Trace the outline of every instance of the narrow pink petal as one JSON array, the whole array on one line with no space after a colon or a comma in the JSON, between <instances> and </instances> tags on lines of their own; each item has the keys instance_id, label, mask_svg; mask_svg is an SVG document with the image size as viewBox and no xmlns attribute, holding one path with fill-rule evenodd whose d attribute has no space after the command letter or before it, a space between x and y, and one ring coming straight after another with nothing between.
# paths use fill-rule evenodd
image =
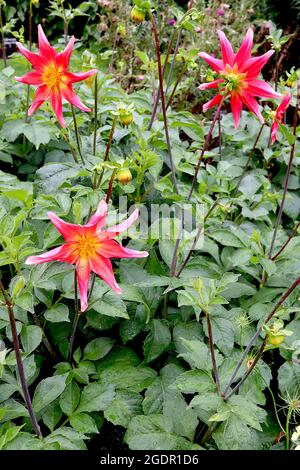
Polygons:
<instances>
[{"instance_id":1,"label":"narrow pink petal","mask_svg":"<svg viewBox=\"0 0 300 470\"><path fill-rule=\"evenodd\" d=\"M51 92L50 95L50 99L51 105L58 121L59 123L62 127L66 127L66 123L63 116L62 107L62 98L61 93L57 91L58 92Z\"/></svg>"},{"instance_id":2,"label":"narrow pink petal","mask_svg":"<svg viewBox=\"0 0 300 470\"><path fill-rule=\"evenodd\" d=\"M271 129L271 141L272 145L276 140L277 136L277 133L279 125L277 121L277 119L274 119Z\"/></svg>"},{"instance_id":3,"label":"narrow pink petal","mask_svg":"<svg viewBox=\"0 0 300 470\"><path fill-rule=\"evenodd\" d=\"M28 115L32 115L44 102L49 96L50 94L50 90L46 85L42 85L37 88L35 92L35 96L34 100L32 104L28 110Z\"/></svg>"},{"instance_id":4,"label":"narrow pink petal","mask_svg":"<svg viewBox=\"0 0 300 470\"><path fill-rule=\"evenodd\" d=\"M242 102L238 94L232 94L230 100L231 107L233 116L234 124L235 128L238 128L240 121L241 114L242 108Z\"/></svg>"},{"instance_id":5,"label":"narrow pink petal","mask_svg":"<svg viewBox=\"0 0 300 470\"><path fill-rule=\"evenodd\" d=\"M117 241L113 240L105 240L101 242L98 250L97 250L100 255L106 258L141 258L146 257L150 254L145 251L139 251L126 248L121 246Z\"/></svg>"},{"instance_id":6,"label":"narrow pink petal","mask_svg":"<svg viewBox=\"0 0 300 470\"><path fill-rule=\"evenodd\" d=\"M278 99L282 98L282 94L275 92L271 86L263 80L252 80L248 82L247 91L255 96L269 98L274 98Z\"/></svg>"},{"instance_id":7,"label":"narrow pink petal","mask_svg":"<svg viewBox=\"0 0 300 470\"><path fill-rule=\"evenodd\" d=\"M85 226L90 226L96 224L97 224L97 230L99 230L106 224L107 204L104 199L99 202L99 204L97 210L95 213L89 220Z\"/></svg>"},{"instance_id":8,"label":"narrow pink petal","mask_svg":"<svg viewBox=\"0 0 300 470\"><path fill-rule=\"evenodd\" d=\"M42 73L39 71L34 71L36 70L29 72L23 76L21 77L15 77L15 79L16 81L30 85L43 85L44 83Z\"/></svg>"},{"instance_id":9,"label":"narrow pink petal","mask_svg":"<svg viewBox=\"0 0 300 470\"><path fill-rule=\"evenodd\" d=\"M247 79L250 80L255 79L260 74L261 70L268 61L273 54L274 54L274 50L271 50L261 56L257 57L252 57L245 61L243 65L241 66L240 71L241 72L247 72Z\"/></svg>"},{"instance_id":10,"label":"narrow pink petal","mask_svg":"<svg viewBox=\"0 0 300 470\"><path fill-rule=\"evenodd\" d=\"M75 73L67 72L65 75L67 79L67 83L75 83L86 79L90 77L91 76L95 75L98 71L97 69L91 69L85 72L81 72Z\"/></svg>"},{"instance_id":11,"label":"narrow pink petal","mask_svg":"<svg viewBox=\"0 0 300 470\"><path fill-rule=\"evenodd\" d=\"M276 111L276 116L278 119L282 119L284 113L285 113L289 106L291 101L291 95L288 93L284 95L282 101L279 105Z\"/></svg>"},{"instance_id":12,"label":"narrow pink petal","mask_svg":"<svg viewBox=\"0 0 300 470\"><path fill-rule=\"evenodd\" d=\"M39 49L41 56L42 56L49 61L55 58L56 54L56 53L55 49L51 46L43 30L41 25L38 25L38 41Z\"/></svg>"},{"instance_id":13,"label":"narrow pink petal","mask_svg":"<svg viewBox=\"0 0 300 470\"><path fill-rule=\"evenodd\" d=\"M197 54L208 63L213 69L215 71L219 73L224 69L224 65L222 60L218 59L215 58L211 56L204 52L201 52Z\"/></svg>"},{"instance_id":14,"label":"narrow pink petal","mask_svg":"<svg viewBox=\"0 0 300 470\"><path fill-rule=\"evenodd\" d=\"M67 86L61 87L62 97L65 99L73 105L79 109L86 112L90 112L91 111L88 107L84 105L80 99L74 92L72 89L71 85Z\"/></svg>"},{"instance_id":15,"label":"narrow pink petal","mask_svg":"<svg viewBox=\"0 0 300 470\"><path fill-rule=\"evenodd\" d=\"M93 272L94 272L103 279L103 281L107 283L111 289L113 289L117 294L121 294L122 292L121 288L119 286L116 281L113 271L112 265L109 259L103 257L97 254L91 261L91 268Z\"/></svg>"},{"instance_id":16,"label":"narrow pink petal","mask_svg":"<svg viewBox=\"0 0 300 470\"><path fill-rule=\"evenodd\" d=\"M70 244L65 244L61 246L44 253L40 255L31 256L26 259L25 264L40 264L53 261L58 261L73 264L75 263L78 257L75 251L74 252L74 247Z\"/></svg>"},{"instance_id":17,"label":"narrow pink petal","mask_svg":"<svg viewBox=\"0 0 300 470\"><path fill-rule=\"evenodd\" d=\"M240 47L240 48L235 57L235 62L238 66L242 66L250 57L253 44L253 32L252 28L249 27L245 37L244 38Z\"/></svg>"},{"instance_id":18,"label":"narrow pink petal","mask_svg":"<svg viewBox=\"0 0 300 470\"><path fill-rule=\"evenodd\" d=\"M260 112L258 102L254 99L252 95L245 90L243 90L243 93L239 95L242 101L258 118L263 125L264 121L263 117Z\"/></svg>"},{"instance_id":19,"label":"narrow pink petal","mask_svg":"<svg viewBox=\"0 0 300 470\"><path fill-rule=\"evenodd\" d=\"M64 69L67 69L69 65L70 59L75 41L75 37L73 36L72 35L68 44L63 51L56 56L56 61L57 65L61 65Z\"/></svg>"},{"instance_id":20,"label":"narrow pink petal","mask_svg":"<svg viewBox=\"0 0 300 470\"><path fill-rule=\"evenodd\" d=\"M232 66L233 65L235 56L232 48L231 44L225 35L221 30L216 31L218 34L221 46L222 56L224 67L227 63L228 64Z\"/></svg>"},{"instance_id":21,"label":"narrow pink petal","mask_svg":"<svg viewBox=\"0 0 300 470\"><path fill-rule=\"evenodd\" d=\"M41 69L46 63L45 59L38 54L32 52L27 49L19 42L16 43L16 44L19 50L33 66L36 69Z\"/></svg>"},{"instance_id":22,"label":"narrow pink petal","mask_svg":"<svg viewBox=\"0 0 300 470\"><path fill-rule=\"evenodd\" d=\"M218 94L209 101L203 105L203 112L206 112L209 108L213 107L221 102L222 98L223 97L219 94Z\"/></svg>"},{"instance_id":23,"label":"narrow pink petal","mask_svg":"<svg viewBox=\"0 0 300 470\"><path fill-rule=\"evenodd\" d=\"M47 214L49 218L54 225L64 238L65 240L69 242L78 240L78 239L81 235L82 231L82 227L79 225L68 223L64 221L60 218L53 212L48 212Z\"/></svg>"},{"instance_id":24,"label":"narrow pink petal","mask_svg":"<svg viewBox=\"0 0 300 470\"><path fill-rule=\"evenodd\" d=\"M224 79L218 79L211 82L201 84L198 88L200 91L214 88L218 88L219 84L224 82Z\"/></svg>"},{"instance_id":25,"label":"narrow pink petal","mask_svg":"<svg viewBox=\"0 0 300 470\"><path fill-rule=\"evenodd\" d=\"M85 259L79 259L76 265L76 272L78 283L80 296L81 312L84 312L88 307L88 289L91 270L91 265L89 260Z\"/></svg>"},{"instance_id":26,"label":"narrow pink petal","mask_svg":"<svg viewBox=\"0 0 300 470\"><path fill-rule=\"evenodd\" d=\"M100 232L97 226L97 234L101 239L114 238L114 237L119 235L120 233L125 231L138 219L139 215L139 211L137 208L131 215L129 218L119 224L116 225L109 228L102 232Z\"/></svg>"}]
</instances>

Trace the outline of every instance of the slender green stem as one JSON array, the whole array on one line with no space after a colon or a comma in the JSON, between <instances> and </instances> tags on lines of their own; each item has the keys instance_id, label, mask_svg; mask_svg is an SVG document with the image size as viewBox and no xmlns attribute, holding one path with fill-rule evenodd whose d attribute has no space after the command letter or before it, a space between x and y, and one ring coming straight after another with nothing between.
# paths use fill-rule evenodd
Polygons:
<instances>
[{"instance_id":1,"label":"slender green stem","mask_svg":"<svg viewBox=\"0 0 300 470\"><path fill-rule=\"evenodd\" d=\"M112 143L115 130L117 122L117 116L114 116L113 123L112 121L112 126L110 132L108 141L105 152L103 160L103 162L106 162L108 159L110 150ZM95 188L93 189L98 189L102 181L103 176L104 172L104 168L101 173L97 182L96 181Z\"/></svg>"},{"instance_id":2,"label":"slender green stem","mask_svg":"<svg viewBox=\"0 0 300 470\"><path fill-rule=\"evenodd\" d=\"M298 115L300 92L300 81L297 88L297 95L295 111L294 115L293 130L293 135L294 137L292 145L291 143L290 156L286 174L285 179L283 193L280 206L275 225L272 239L268 255L269 259L271 259L277 235L278 228L281 221L283 211L289 182L295 150Z\"/></svg>"},{"instance_id":3,"label":"slender green stem","mask_svg":"<svg viewBox=\"0 0 300 470\"><path fill-rule=\"evenodd\" d=\"M219 395L223 396L222 395L221 392L219 376L218 368L214 349L213 335L211 322L210 318L210 314L208 312L204 312L206 317L208 330L209 343L212 362L214 375L215 382Z\"/></svg>"},{"instance_id":4,"label":"slender green stem","mask_svg":"<svg viewBox=\"0 0 300 470\"><path fill-rule=\"evenodd\" d=\"M80 157L83 164L85 164L85 161L82 154L80 142L80 138L78 128L77 121L75 113L74 107L71 103L71 108L73 120L77 146L78 153Z\"/></svg>"},{"instance_id":5,"label":"slender green stem","mask_svg":"<svg viewBox=\"0 0 300 470\"><path fill-rule=\"evenodd\" d=\"M159 84L160 92L161 103L163 116L164 124L165 135L168 149L168 154L173 183L176 192L178 195L178 188L176 176L175 168L173 160L170 140L168 128L166 109L165 96L163 86L163 78L160 49L158 33L155 19L150 9L149 10L149 15L151 20L155 43L156 51L158 66Z\"/></svg>"},{"instance_id":6,"label":"slender green stem","mask_svg":"<svg viewBox=\"0 0 300 470\"><path fill-rule=\"evenodd\" d=\"M106 197L106 203L108 204L111 194L113 186L113 184L115 177L116 171L115 169L112 173L109 183Z\"/></svg>"},{"instance_id":7,"label":"slender green stem","mask_svg":"<svg viewBox=\"0 0 300 470\"><path fill-rule=\"evenodd\" d=\"M181 28L179 28L177 38L175 47L171 64L170 70L168 75L167 84L166 82L165 96L167 95L171 82L175 68L176 58L180 44L182 31Z\"/></svg>"},{"instance_id":8,"label":"slender green stem","mask_svg":"<svg viewBox=\"0 0 300 470\"><path fill-rule=\"evenodd\" d=\"M92 150L94 157L96 153L96 145L97 129L97 125L98 105L98 81L97 76L96 74L94 85L94 125L93 144L93 150Z\"/></svg>"},{"instance_id":9,"label":"slender green stem","mask_svg":"<svg viewBox=\"0 0 300 470\"><path fill-rule=\"evenodd\" d=\"M298 222L296 226L291 233L286 241L274 256L271 258L273 261L281 254L297 232L299 227L300 227L300 222Z\"/></svg>"},{"instance_id":10,"label":"slender green stem","mask_svg":"<svg viewBox=\"0 0 300 470\"><path fill-rule=\"evenodd\" d=\"M25 376L24 367L21 355L19 342L16 324L14 315L13 306L8 296L1 280L0 281L0 289L2 293L6 306L9 318L11 332L13 341L13 345L15 353L17 365L18 372L25 401L27 408L31 421L33 428L39 438L42 438L42 434L34 412L29 391L27 381Z\"/></svg>"},{"instance_id":11,"label":"slender green stem","mask_svg":"<svg viewBox=\"0 0 300 470\"><path fill-rule=\"evenodd\" d=\"M285 433L286 437L285 446L286 450L289 450L290 446L290 421L292 413L292 408L293 407L289 406L287 415L286 420L286 426Z\"/></svg>"},{"instance_id":12,"label":"slender green stem","mask_svg":"<svg viewBox=\"0 0 300 470\"><path fill-rule=\"evenodd\" d=\"M207 150L208 144L211 138L213 130L217 121L219 117L220 113L225 97L226 96L223 96L218 106L211 124L207 135L204 142L198 161L195 171L190 191L187 200L189 202L192 196L195 186L197 179L198 174L203 157L206 150Z\"/></svg>"},{"instance_id":13,"label":"slender green stem","mask_svg":"<svg viewBox=\"0 0 300 470\"><path fill-rule=\"evenodd\" d=\"M160 95L160 83L156 94L151 117L148 127L147 131L148 130L150 131L153 125L155 118L159 101ZM172 46L175 35L175 30L174 30L170 39L168 47L165 58L163 69L163 76L164 78L166 68L171 51Z\"/></svg>"},{"instance_id":14,"label":"slender green stem","mask_svg":"<svg viewBox=\"0 0 300 470\"><path fill-rule=\"evenodd\" d=\"M2 55L4 66L5 67L7 67L7 59L5 45L4 31L3 26L2 9L2 3L0 3L0 25L1 33L2 51Z\"/></svg>"},{"instance_id":15,"label":"slender green stem","mask_svg":"<svg viewBox=\"0 0 300 470\"><path fill-rule=\"evenodd\" d=\"M78 308L78 291L77 280L76 269L74 269L74 309L75 309L71 335L70 340L68 354L68 361L71 362L73 353L75 338L78 324L81 314L81 313Z\"/></svg>"},{"instance_id":16,"label":"slender green stem","mask_svg":"<svg viewBox=\"0 0 300 470\"><path fill-rule=\"evenodd\" d=\"M79 161L77 157L76 152L75 152L71 142L70 141L69 137L66 132L65 130L60 127L59 128L60 134L61 134L65 141L68 145L73 158L76 164L77 163L78 165Z\"/></svg>"},{"instance_id":17,"label":"slender green stem","mask_svg":"<svg viewBox=\"0 0 300 470\"><path fill-rule=\"evenodd\" d=\"M40 327L43 333L42 340L44 345L48 351L51 356L55 359L58 360L58 357L51 345L44 331L41 323L36 313L34 312L33 311L32 316L33 320L36 325Z\"/></svg>"},{"instance_id":18,"label":"slender green stem","mask_svg":"<svg viewBox=\"0 0 300 470\"><path fill-rule=\"evenodd\" d=\"M242 378L234 388L226 394L224 392L224 400L228 400L233 394L235 394L246 380L253 370L258 361L262 355L264 351L266 340L264 339L255 357L252 362L250 367L248 368L246 372Z\"/></svg>"}]
</instances>

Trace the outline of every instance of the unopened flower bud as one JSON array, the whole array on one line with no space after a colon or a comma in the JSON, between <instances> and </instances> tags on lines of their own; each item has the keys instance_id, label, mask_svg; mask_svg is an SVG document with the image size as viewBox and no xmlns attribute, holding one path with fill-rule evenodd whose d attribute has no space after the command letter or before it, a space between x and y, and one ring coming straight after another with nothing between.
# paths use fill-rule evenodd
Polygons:
<instances>
[{"instance_id":1,"label":"unopened flower bud","mask_svg":"<svg viewBox=\"0 0 300 470\"><path fill-rule=\"evenodd\" d=\"M136 6L134 6L131 11L130 16L133 21L138 24L143 22L145 19L145 12L141 9Z\"/></svg>"},{"instance_id":2,"label":"unopened flower bud","mask_svg":"<svg viewBox=\"0 0 300 470\"><path fill-rule=\"evenodd\" d=\"M132 175L129 169L128 168L124 168L120 170L117 173L116 177L119 183L124 184L124 185L129 183L132 179Z\"/></svg>"}]
</instances>

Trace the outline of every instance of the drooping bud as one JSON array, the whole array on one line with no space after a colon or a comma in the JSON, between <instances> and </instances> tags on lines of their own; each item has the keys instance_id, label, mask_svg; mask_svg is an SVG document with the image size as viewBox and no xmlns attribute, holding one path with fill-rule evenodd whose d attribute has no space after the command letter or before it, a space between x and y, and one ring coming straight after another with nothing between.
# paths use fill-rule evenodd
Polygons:
<instances>
[{"instance_id":1,"label":"drooping bud","mask_svg":"<svg viewBox=\"0 0 300 470\"><path fill-rule=\"evenodd\" d=\"M124 184L124 185L129 183L132 179L132 175L130 170L127 168L123 168L118 171L116 177L119 183Z\"/></svg>"}]
</instances>

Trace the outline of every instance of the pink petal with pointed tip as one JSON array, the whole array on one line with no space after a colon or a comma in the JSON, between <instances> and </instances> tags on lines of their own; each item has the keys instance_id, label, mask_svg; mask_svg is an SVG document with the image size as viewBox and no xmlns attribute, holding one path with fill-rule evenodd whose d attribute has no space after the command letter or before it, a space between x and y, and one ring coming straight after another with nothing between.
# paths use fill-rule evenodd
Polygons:
<instances>
[{"instance_id":1,"label":"pink petal with pointed tip","mask_svg":"<svg viewBox=\"0 0 300 470\"><path fill-rule=\"evenodd\" d=\"M105 240L101 242L99 248L98 253L102 256L106 258L141 258L146 257L150 254L145 251L139 251L126 248L121 246L117 241L113 240Z\"/></svg>"},{"instance_id":2,"label":"pink petal with pointed tip","mask_svg":"<svg viewBox=\"0 0 300 470\"><path fill-rule=\"evenodd\" d=\"M67 83L75 83L86 79L96 74L99 71L96 69L90 69L89 71L83 72L74 73L68 72L66 74L67 79Z\"/></svg>"},{"instance_id":3,"label":"pink petal with pointed tip","mask_svg":"<svg viewBox=\"0 0 300 470\"><path fill-rule=\"evenodd\" d=\"M74 247L70 244L65 244L61 246L44 253L40 255L31 256L26 259L25 264L40 264L55 261L65 262L70 264L74 264L78 257L74 251Z\"/></svg>"},{"instance_id":4,"label":"pink petal with pointed tip","mask_svg":"<svg viewBox=\"0 0 300 470\"><path fill-rule=\"evenodd\" d=\"M276 116L278 119L282 119L284 113L285 113L289 106L291 101L291 95L288 93L284 95L282 101L279 105L276 111Z\"/></svg>"},{"instance_id":5,"label":"pink petal with pointed tip","mask_svg":"<svg viewBox=\"0 0 300 470\"><path fill-rule=\"evenodd\" d=\"M21 54L23 54L28 61L32 64L35 69L41 69L46 63L45 59L43 58L38 54L32 52L27 49L19 42L16 43L16 44Z\"/></svg>"},{"instance_id":6,"label":"pink petal with pointed tip","mask_svg":"<svg viewBox=\"0 0 300 470\"><path fill-rule=\"evenodd\" d=\"M29 116L33 114L44 102L49 97L50 93L50 92L49 88L45 85L40 85L35 92L35 96L34 100L32 104L28 110L28 114Z\"/></svg>"},{"instance_id":7,"label":"pink petal with pointed tip","mask_svg":"<svg viewBox=\"0 0 300 470\"><path fill-rule=\"evenodd\" d=\"M62 97L79 109L86 112L90 112L91 111L88 107L84 105L80 99L74 92L72 89L71 85L67 86L65 86L61 88Z\"/></svg>"},{"instance_id":8,"label":"pink petal with pointed tip","mask_svg":"<svg viewBox=\"0 0 300 470\"><path fill-rule=\"evenodd\" d=\"M219 84L224 82L224 80L222 79L218 79L211 82L201 84L198 88L200 91L214 88L218 88Z\"/></svg>"},{"instance_id":9,"label":"pink petal with pointed tip","mask_svg":"<svg viewBox=\"0 0 300 470\"><path fill-rule=\"evenodd\" d=\"M88 292L89 282L91 271L91 264L89 260L85 259L79 259L76 265L76 274L78 282L80 297L81 312L84 312L88 307Z\"/></svg>"},{"instance_id":10,"label":"pink petal with pointed tip","mask_svg":"<svg viewBox=\"0 0 300 470\"><path fill-rule=\"evenodd\" d=\"M222 98L223 97L219 94L218 94L209 101L203 105L203 112L206 112L209 108L213 107L221 102Z\"/></svg>"},{"instance_id":11,"label":"pink petal with pointed tip","mask_svg":"<svg viewBox=\"0 0 300 470\"><path fill-rule=\"evenodd\" d=\"M78 240L78 239L81 235L82 231L82 227L79 225L68 223L64 221L60 218L53 212L48 212L47 214L49 218L53 224L64 238L66 241L70 242Z\"/></svg>"},{"instance_id":12,"label":"pink petal with pointed tip","mask_svg":"<svg viewBox=\"0 0 300 470\"><path fill-rule=\"evenodd\" d=\"M67 69L69 65L70 59L72 53L73 47L75 43L75 38L76 37L72 36L68 44L63 51L58 54L57 53L56 60L57 65L61 65L64 69Z\"/></svg>"},{"instance_id":13,"label":"pink petal with pointed tip","mask_svg":"<svg viewBox=\"0 0 300 470\"><path fill-rule=\"evenodd\" d=\"M85 226L91 226L95 224L97 224L97 230L99 230L106 224L107 204L105 200L101 200L98 205L97 211L95 213L89 220Z\"/></svg>"},{"instance_id":14,"label":"pink petal with pointed tip","mask_svg":"<svg viewBox=\"0 0 300 470\"><path fill-rule=\"evenodd\" d=\"M261 70L268 61L273 54L274 54L274 50L271 50L261 56L257 57L252 57L248 59L248 60L244 62L240 69L240 72L247 72L247 80L251 80L256 79L259 74L260 74Z\"/></svg>"},{"instance_id":15,"label":"pink petal with pointed tip","mask_svg":"<svg viewBox=\"0 0 300 470\"><path fill-rule=\"evenodd\" d=\"M97 254L91 261L91 265L92 271L94 271L102 280L108 284L110 288L114 290L117 294L121 294L122 292L121 288L119 286L116 281L113 271L112 265L109 259L103 257Z\"/></svg>"},{"instance_id":16,"label":"pink petal with pointed tip","mask_svg":"<svg viewBox=\"0 0 300 470\"><path fill-rule=\"evenodd\" d=\"M55 50L50 44L43 30L41 25L38 25L38 42L40 54L42 56L49 61L54 59L56 55L56 51Z\"/></svg>"},{"instance_id":17,"label":"pink petal with pointed tip","mask_svg":"<svg viewBox=\"0 0 300 470\"><path fill-rule=\"evenodd\" d=\"M230 42L229 41L226 36L222 31L218 30L217 32L218 34L221 46L222 56L224 67L227 63L228 64L232 66L233 65L235 56Z\"/></svg>"},{"instance_id":18,"label":"pink petal with pointed tip","mask_svg":"<svg viewBox=\"0 0 300 470\"><path fill-rule=\"evenodd\" d=\"M274 98L278 99L282 98L282 94L275 92L271 86L263 80L253 80L248 82L247 91L255 96L269 98Z\"/></svg>"},{"instance_id":19,"label":"pink petal with pointed tip","mask_svg":"<svg viewBox=\"0 0 300 470\"><path fill-rule=\"evenodd\" d=\"M259 120L263 125L264 121L264 120L259 108L258 102L255 100L251 94L244 90L243 89L243 94L239 94L240 98L245 105L258 117Z\"/></svg>"},{"instance_id":20,"label":"pink petal with pointed tip","mask_svg":"<svg viewBox=\"0 0 300 470\"><path fill-rule=\"evenodd\" d=\"M51 92L50 95L50 102L57 119L59 123L62 127L66 127L66 123L63 116L62 107L62 98L61 94L58 90L57 92Z\"/></svg>"},{"instance_id":21,"label":"pink petal with pointed tip","mask_svg":"<svg viewBox=\"0 0 300 470\"><path fill-rule=\"evenodd\" d=\"M276 141L278 128L279 128L279 125L276 119L273 122L271 129L271 142L272 144Z\"/></svg>"},{"instance_id":22,"label":"pink petal with pointed tip","mask_svg":"<svg viewBox=\"0 0 300 470\"><path fill-rule=\"evenodd\" d=\"M238 128L240 121L241 114L242 108L243 105L241 100L240 99L238 94L232 94L230 100L231 107L234 121L234 124L235 128Z\"/></svg>"},{"instance_id":23,"label":"pink petal with pointed tip","mask_svg":"<svg viewBox=\"0 0 300 470\"><path fill-rule=\"evenodd\" d=\"M131 215L129 218L117 225L111 227L102 232L98 230L98 226L97 229L97 234L100 239L114 238L114 237L119 235L120 233L125 231L138 219L139 215L139 211L137 208Z\"/></svg>"},{"instance_id":24,"label":"pink petal with pointed tip","mask_svg":"<svg viewBox=\"0 0 300 470\"><path fill-rule=\"evenodd\" d=\"M253 32L252 28L248 28L246 35L243 40L239 50L236 55L235 58L235 63L239 65L237 66L242 66L250 57L253 44Z\"/></svg>"},{"instance_id":25,"label":"pink petal with pointed tip","mask_svg":"<svg viewBox=\"0 0 300 470\"><path fill-rule=\"evenodd\" d=\"M35 85L39 86L44 84L42 74L40 71L36 71L34 70L30 72L21 77L15 77L15 79L16 81L30 85Z\"/></svg>"},{"instance_id":26,"label":"pink petal with pointed tip","mask_svg":"<svg viewBox=\"0 0 300 470\"><path fill-rule=\"evenodd\" d=\"M224 69L224 65L222 60L218 59L215 58L204 52L201 52L197 54L208 63L213 69L215 71L219 73Z\"/></svg>"}]
</instances>

